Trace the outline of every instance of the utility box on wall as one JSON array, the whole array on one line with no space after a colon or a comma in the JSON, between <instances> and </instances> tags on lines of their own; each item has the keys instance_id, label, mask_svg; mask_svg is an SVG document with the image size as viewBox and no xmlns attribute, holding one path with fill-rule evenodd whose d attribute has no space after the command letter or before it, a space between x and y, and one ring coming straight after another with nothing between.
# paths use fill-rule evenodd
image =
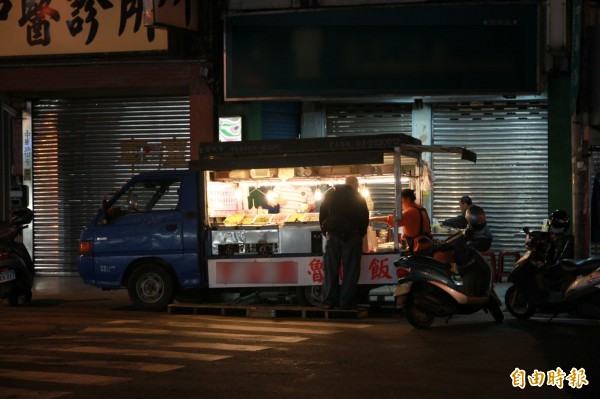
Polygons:
<instances>
[{"instance_id":1,"label":"utility box on wall","mask_svg":"<svg viewBox=\"0 0 600 399\"><path fill-rule=\"evenodd\" d=\"M28 202L29 196L28 190L28 186L22 185L12 185L10 191L10 205L11 209L21 206L25 206L25 207L29 206Z\"/></svg>"}]
</instances>

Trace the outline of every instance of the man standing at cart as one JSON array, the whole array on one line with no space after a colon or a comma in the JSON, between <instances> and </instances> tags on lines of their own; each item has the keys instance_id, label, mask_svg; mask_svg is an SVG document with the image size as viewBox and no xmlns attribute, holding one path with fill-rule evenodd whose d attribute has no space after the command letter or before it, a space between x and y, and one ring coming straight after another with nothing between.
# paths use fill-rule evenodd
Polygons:
<instances>
[{"instance_id":1,"label":"man standing at cart","mask_svg":"<svg viewBox=\"0 0 600 399\"><path fill-rule=\"evenodd\" d=\"M319 217L321 228L327 239L327 243L324 258L323 306L331 309L338 305L343 308L353 307L357 290L357 286L360 275L360 266L363 238L367 231L369 220L369 211L365 200L358 190L359 185L357 177L347 177L345 185L339 185L328 191L321 205ZM342 283L340 288L339 279L340 262L342 267Z\"/></svg>"}]
</instances>

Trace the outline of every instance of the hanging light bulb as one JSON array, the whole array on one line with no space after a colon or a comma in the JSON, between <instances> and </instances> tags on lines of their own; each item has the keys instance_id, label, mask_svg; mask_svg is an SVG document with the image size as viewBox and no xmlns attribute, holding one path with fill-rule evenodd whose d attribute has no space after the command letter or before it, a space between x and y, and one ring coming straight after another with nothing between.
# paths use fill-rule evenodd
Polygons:
<instances>
[{"instance_id":1,"label":"hanging light bulb","mask_svg":"<svg viewBox=\"0 0 600 399\"><path fill-rule=\"evenodd\" d=\"M365 198L369 197L370 193L368 189L367 190L366 186L362 186L364 187L360 190L361 195Z\"/></svg>"},{"instance_id":2,"label":"hanging light bulb","mask_svg":"<svg viewBox=\"0 0 600 399\"><path fill-rule=\"evenodd\" d=\"M320 188L317 188L314 193L315 200L317 201L321 201L323 197L323 194Z\"/></svg>"}]
</instances>

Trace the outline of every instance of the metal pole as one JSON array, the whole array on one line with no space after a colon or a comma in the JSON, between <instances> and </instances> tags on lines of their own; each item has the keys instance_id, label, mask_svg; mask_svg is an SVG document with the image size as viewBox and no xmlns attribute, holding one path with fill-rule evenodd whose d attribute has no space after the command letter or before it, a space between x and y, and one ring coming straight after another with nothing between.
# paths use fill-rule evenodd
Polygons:
<instances>
[{"instance_id":1,"label":"metal pole","mask_svg":"<svg viewBox=\"0 0 600 399\"><path fill-rule=\"evenodd\" d=\"M394 250L399 252L399 241L400 237L398 235L398 220L402 218L401 192L402 188L401 184L401 154L400 147L394 147L394 176L395 198L395 207L394 211L395 213L393 221L393 228L395 240L394 241Z\"/></svg>"},{"instance_id":2,"label":"metal pole","mask_svg":"<svg viewBox=\"0 0 600 399\"><path fill-rule=\"evenodd\" d=\"M573 233L575 238L574 247L574 256L578 259L587 258L590 253L591 227L590 210L590 183L589 128L585 122L587 117L587 113L575 112L572 118L571 132L572 132L573 163L572 167L573 173L573 209L572 213L573 227Z\"/></svg>"},{"instance_id":3,"label":"metal pole","mask_svg":"<svg viewBox=\"0 0 600 399\"><path fill-rule=\"evenodd\" d=\"M23 184L28 187L28 203L30 208L35 212L35 208L33 202L33 145L32 122L32 103L28 100L22 113L22 137L23 143L22 147L23 151ZM34 252L33 233L35 221L35 217L28 229L23 230L23 242L34 260Z\"/></svg>"}]
</instances>

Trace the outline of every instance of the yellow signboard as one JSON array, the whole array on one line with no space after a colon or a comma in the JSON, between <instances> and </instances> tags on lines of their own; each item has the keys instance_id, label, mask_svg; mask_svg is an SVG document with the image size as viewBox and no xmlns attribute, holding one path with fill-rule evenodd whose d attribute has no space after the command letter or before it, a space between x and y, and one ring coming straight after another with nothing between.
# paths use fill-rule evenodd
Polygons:
<instances>
[{"instance_id":1,"label":"yellow signboard","mask_svg":"<svg viewBox=\"0 0 600 399\"><path fill-rule=\"evenodd\" d=\"M0 57L68 54L124 52L168 50L167 31L143 27L143 0L0 0Z\"/></svg>"}]
</instances>

